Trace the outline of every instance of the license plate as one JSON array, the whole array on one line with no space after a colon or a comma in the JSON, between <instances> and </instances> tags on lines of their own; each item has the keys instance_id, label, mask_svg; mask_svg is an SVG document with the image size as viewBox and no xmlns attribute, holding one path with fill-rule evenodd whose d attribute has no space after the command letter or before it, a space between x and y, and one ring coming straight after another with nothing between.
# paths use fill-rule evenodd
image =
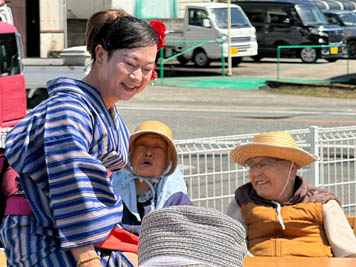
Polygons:
<instances>
[{"instance_id":1,"label":"license plate","mask_svg":"<svg viewBox=\"0 0 356 267\"><path fill-rule=\"evenodd\" d=\"M238 54L238 48L230 48L230 53L231 55L235 55Z\"/></svg>"},{"instance_id":2,"label":"license plate","mask_svg":"<svg viewBox=\"0 0 356 267\"><path fill-rule=\"evenodd\" d=\"M338 47L331 47L330 49L330 53L333 54L338 54Z\"/></svg>"}]
</instances>

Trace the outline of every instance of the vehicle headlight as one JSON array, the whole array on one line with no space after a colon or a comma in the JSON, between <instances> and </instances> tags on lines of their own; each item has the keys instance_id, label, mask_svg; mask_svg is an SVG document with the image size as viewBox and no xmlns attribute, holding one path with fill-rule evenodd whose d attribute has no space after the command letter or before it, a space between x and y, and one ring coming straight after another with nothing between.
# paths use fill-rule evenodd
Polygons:
<instances>
[{"instance_id":1,"label":"vehicle headlight","mask_svg":"<svg viewBox=\"0 0 356 267\"><path fill-rule=\"evenodd\" d=\"M227 39L228 36L226 34L222 33L218 33L218 39L228 40Z\"/></svg>"},{"instance_id":2,"label":"vehicle headlight","mask_svg":"<svg viewBox=\"0 0 356 267\"><path fill-rule=\"evenodd\" d=\"M324 37L328 37L328 34L324 32L317 30L319 29L311 28L310 32L315 35L323 36Z\"/></svg>"}]
</instances>

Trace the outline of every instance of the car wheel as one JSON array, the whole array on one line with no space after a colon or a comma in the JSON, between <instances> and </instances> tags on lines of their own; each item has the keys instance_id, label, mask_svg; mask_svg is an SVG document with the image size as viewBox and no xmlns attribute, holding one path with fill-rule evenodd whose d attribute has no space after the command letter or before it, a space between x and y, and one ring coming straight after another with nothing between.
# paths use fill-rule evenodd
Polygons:
<instances>
[{"instance_id":1,"label":"car wheel","mask_svg":"<svg viewBox=\"0 0 356 267\"><path fill-rule=\"evenodd\" d=\"M210 61L206 53L202 50L196 50L198 51L194 52L193 60L195 65L198 67L205 67L209 66L210 62Z\"/></svg>"},{"instance_id":2,"label":"car wheel","mask_svg":"<svg viewBox=\"0 0 356 267\"><path fill-rule=\"evenodd\" d=\"M356 41L351 41L348 44L349 48L348 55L349 53L349 58L356 58Z\"/></svg>"},{"instance_id":3,"label":"car wheel","mask_svg":"<svg viewBox=\"0 0 356 267\"><path fill-rule=\"evenodd\" d=\"M255 56L250 57L256 62L259 62L262 58L262 56L257 55Z\"/></svg>"},{"instance_id":4,"label":"car wheel","mask_svg":"<svg viewBox=\"0 0 356 267\"><path fill-rule=\"evenodd\" d=\"M233 57L232 60L232 67L236 67L241 63L242 59L242 57Z\"/></svg>"},{"instance_id":5,"label":"car wheel","mask_svg":"<svg viewBox=\"0 0 356 267\"><path fill-rule=\"evenodd\" d=\"M318 53L316 49L310 47L306 47L300 50L300 59L305 63L315 63L318 58Z\"/></svg>"},{"instance_id":6,"label":"car wheel","mask_svg":"<svg viewBox=\"0 0 356 267\"><path fill-rule=\"evenodd\" d=\"M177 57L177 59L181 66L182 65L186 65L189 61L190 60L186 58L182 55L181 55Z\"/></svg>"}]
</instances>

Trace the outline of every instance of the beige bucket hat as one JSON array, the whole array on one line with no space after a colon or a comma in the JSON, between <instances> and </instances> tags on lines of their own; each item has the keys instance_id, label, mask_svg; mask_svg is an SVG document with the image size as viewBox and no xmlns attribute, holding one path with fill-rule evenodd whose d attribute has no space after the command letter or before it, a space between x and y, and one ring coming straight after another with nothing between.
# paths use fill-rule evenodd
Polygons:
<instances>
[{"instance_id":1,"label":"beige bucket hat","mask_svg":"<svg viewBox=\"0 0 356 267\"><path fill-rule=\"evenodd\" d=\"M134 148L136 139L141 136L147 134L156 134L160 136L168 143L170 159L171 159L171 167L167 174L168 175L172 173L173 173L177 166L177 153L176 148L173 142L174 138L173 134L169 127L165 124L161 122L157 121L146 121L142 123L136 128L136 129L134 133L131 134L130 139L129 151L132 152Z\"/></svg>"},{"instance_id":2,"label":"beige bucket hat","mask_svg":"<svg viewBox=\"0 0 356 267\"><path fill-rule=\"evenodd\" d=\"M306 166L318 160L318 157L298 147L294 139L289 132L282 131L278 131L276 132L270 132L262 133L257 135L253 138L252 143L242 145L237 147L232 151L230 155L232 160L241 165L245 166L247 162L250 158L259 157L269 157L282 159L287 160L293 162L297 164L299 168Z\"/></svg>"},{"instance_id":3,"label":"beige bucket hat","mask_svg":"<svg viewBox=\"0 0 356 267\"><path fill-rule=\"evenodd\" d=\"M236 220L226 215L215 209L195 206L173 206L155 210L144 216L141 227L138 250L139 267L178 266L203 266L226 267L230 266L239 267L243 267L243 260L247 253L246 232L243 226Z\"/></svg>"}]
</instances>

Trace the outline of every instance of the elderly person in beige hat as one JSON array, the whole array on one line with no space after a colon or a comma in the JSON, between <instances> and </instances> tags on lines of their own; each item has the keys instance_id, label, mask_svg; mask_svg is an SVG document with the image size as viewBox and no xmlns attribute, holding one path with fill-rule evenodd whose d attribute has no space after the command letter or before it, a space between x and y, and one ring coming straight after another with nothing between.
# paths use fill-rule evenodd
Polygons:
<instances>
[{"instance_id":1,"label":"elderly person in beige hat","mask_svg":"<svg viewBox=\"0 0 356 267\"><path fill-rule=\"evenodd\" d=\"M184 178L177 165L177 154L175 146L173 142L173 133L167 125L158 121L145 121L138 126L133 134L131 134L129 148L130 153L128 166L125 168L113 173L113 187L117 194L122 198L124 206L122 222L123 228L132 233L139 235L143 217L152 210L175 205L193 205L187 195L187 187Z\"/></svg>"},{"instance_id":2,"label":"elderly person in beige hat","mask_svg":"<svg viewBox=\"0 0 356 267\"><path fill-rule=\"evenodd\" d=\"M237 188L234 199L230 203L226 213L240 222L246 227L247 235L248 249L254 256L293 256L316 257L356 257L356 239L339 203L335 196L327 191L308 184L303 178L297 175L297 170L310 164L317 160L317 157L298 147L294 139L288 132L275 132L263 133L256 136L251 143L239 146L231 152L231 159L240 165L249 167L250 182Z\"/></svg>"}]
</instances>

